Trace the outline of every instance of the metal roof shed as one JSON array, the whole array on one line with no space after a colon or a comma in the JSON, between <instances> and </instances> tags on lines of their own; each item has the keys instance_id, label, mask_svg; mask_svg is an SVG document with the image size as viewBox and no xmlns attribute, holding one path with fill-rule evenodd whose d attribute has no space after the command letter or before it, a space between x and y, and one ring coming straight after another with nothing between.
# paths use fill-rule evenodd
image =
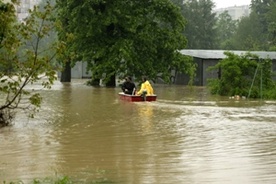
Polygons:
<instances>
[{"instance_id":1,"label":"metal roof shed","mask_svg":"<svg viewBox=\"0 0 276 184\"><path fill-rule=\"evenodd\" d=\"M208 67L216 65L219 61L227 57L224 53L227 50L188 50L184 49L179 52L185 55L193 57L195 62L197 63L197 67L195 82L194 84L199 86L203 86L207 85L207 79L214 78L218 78L219 72L220 71L207 71ZM249 52L258 56L262 59L268 59L266 58L272 59L273 64L272 68L273 72L276 72L276 52L258 51L228 51L240 56ZM184 84L184 85L188 84L189 78L187 75L183 74L178 74L176 77L175 83L178 84Z\"/></svg>"}]
</instances>

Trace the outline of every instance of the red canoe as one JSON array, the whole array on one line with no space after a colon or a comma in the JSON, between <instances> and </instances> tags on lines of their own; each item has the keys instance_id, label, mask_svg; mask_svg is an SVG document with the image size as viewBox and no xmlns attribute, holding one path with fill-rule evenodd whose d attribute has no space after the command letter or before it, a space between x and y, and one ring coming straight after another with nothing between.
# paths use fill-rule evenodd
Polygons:
<instances>
[{"instance_id":1,"label":"red canoe","mask_svg":"<svg viewBox=\"0 0 276 184\"><path fill-rule=\"evenodd\" d=\"M137 95L133 95L125 94L122 92L120 92L119 95L120 99L125 101L136 102L151 101L156 101L157 97L157 95L150 95L146 96L145 100L142 96Z\"/></svg>"}]
</instances>

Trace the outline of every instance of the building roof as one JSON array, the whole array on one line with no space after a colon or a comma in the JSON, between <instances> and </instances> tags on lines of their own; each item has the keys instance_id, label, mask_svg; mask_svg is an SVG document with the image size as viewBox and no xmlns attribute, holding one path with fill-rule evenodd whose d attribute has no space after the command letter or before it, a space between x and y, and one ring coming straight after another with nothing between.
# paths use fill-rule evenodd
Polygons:
<instances>
[{"instance_id":1,"label":"building roof","mask_svg":"<svg viewBox=\"0 0 276 184\"><path fill-rule=\"evenodd\" d=\"M199 58L206 59L222 59L226 58L226 55L223 53L227 50L188 50L185 49L180 51L184 56L185 55ZM245 54L249 52L253 54L255 54L259 56L259 58L264 59L268 59L266 58L272 59L276 59L276 52L258 51L228 51L237 55L241 55Z\"/></svg>"}]
</instances>

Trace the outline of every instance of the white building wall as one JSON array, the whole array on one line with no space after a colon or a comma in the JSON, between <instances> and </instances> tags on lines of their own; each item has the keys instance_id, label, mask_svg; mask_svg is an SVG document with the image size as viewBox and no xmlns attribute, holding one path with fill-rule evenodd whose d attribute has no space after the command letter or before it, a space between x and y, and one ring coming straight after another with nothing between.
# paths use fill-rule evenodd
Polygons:
<instances>
[{"instance_id":1,"label":"white building wall","mask_svg":"<svg viewBox=\"0 0 276 184\"><path fill-rule=\"evenodd\" d=\"M29 8L30 9L31 9L36 5L37 5L42 1L40 0L20 0L20 3L18 7L17 8L17 15L19 20L21 21L27 17L28 15Z\"/></svg>"},{"instance_id":2,"label":"white building wall","mask_svg":"<svg viewBox=\"0 0 276 184\"><path fill-rule=\"evenodd\" d=\"M215 10L215 14L216 12L217 14L218 15L224 12L225 11L227 11L230 16L231 16L233 20L237 20L245 16L249 16L250 14L250 7L249 5L245 5L243 6L236 6L225 8L223 8Z\"/></svg>"}]
</instances>

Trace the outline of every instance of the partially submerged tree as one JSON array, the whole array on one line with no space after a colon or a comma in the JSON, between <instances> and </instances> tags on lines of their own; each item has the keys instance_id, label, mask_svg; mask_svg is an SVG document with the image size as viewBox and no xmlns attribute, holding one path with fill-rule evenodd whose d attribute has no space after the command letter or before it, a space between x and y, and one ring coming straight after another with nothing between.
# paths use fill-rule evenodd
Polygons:
<instances>
[{"instance_id":1,"label":"partially submerged tree","mask_svg":"<svg viewBox=\"0 0 276 184\"><path fill-rule=\"evenodd\" d=\"M35 83L41 84L43 88L50 88L56 78L56 71L52 64L52 62L57 52L61 52L60 47L55 43L48 45L40 45L53 28L53 24L51 21L52 8L49 3L46 4L43 11L39 11L39 9L36 5L33 10L30 10L30 15L22 22L17 22L14 5L15 2L5 4L0 2L0 20L1 26L0 59L0 94L1 98L0 105L0 126L5 126L10 124L15 112L19 109L27 112L31 117L37 111L42 99L38 91L32 89L31 85ZM5 7L3 11L3 6Z\"/></svg>"},{"instance_id":2,"label":"partially submerged tree","mask_svg":"<svg viewBox=\"0 0 276 184\"><path fill-rule=\"evenodd\" d=\"M67 1L65 0L58 0L56 5L56 15L57 13L56 19L59 26L58 27L58 37L59 41L66 43L66 49L62 55L58 58L58 62L62 67L60 81L63 82L71 82L71 67L73 67L77 58L77 54L75 54L73 46L74 39L74 35L72 34L72 30L69 29L70 13L67 9Z\"/></svg>"},{"instance_id":3,"label":"partially submerged tree","mask_svg":"<svg viewBox=\"0 0 276 184\"><path fill-rule=\"evenodd\" d=\"M176 68L186 70L191 66L189 61L183 60L178 51L186 47L186 40L182 33L185 23L179 9L169 0L150 1L130 0L118 0L106 1L102 0L82 1L76 1L58 0L57 2L61 18L66 16L68 19L62 19L67 32L74 34L74 40L73 45L74 51L80 55L82 60L88 62L88 67L92 72L92 78L94 81L105 76L105 81L107 82L116 75L123 75L128 74L138 76L147 75L151 78L155 78L160 74L164 80L169 81L172 69ZM110 85L115 85L112 81Z\"/></svg>"},{"instance_id":4,"label":"partially submerged tree","mask_svg":"<svg viewBox=\"0 0 276 184\"><path fill-rule=\"evenodd\" d=\"M276 99L276 87L274 82L272 78L273 77L272 68L272 61L269 59L261 59L257 56L250 53L247 53L243 55L236 55L230 52L225 52L226 58L222 60L216 65L214 67L210 67L209 70L221 70L221 77L217 79L208 79L208 86L212 94L218 94L224 96L230 96L237 95L256 98Z\"/></svg>"}]
</instances>

